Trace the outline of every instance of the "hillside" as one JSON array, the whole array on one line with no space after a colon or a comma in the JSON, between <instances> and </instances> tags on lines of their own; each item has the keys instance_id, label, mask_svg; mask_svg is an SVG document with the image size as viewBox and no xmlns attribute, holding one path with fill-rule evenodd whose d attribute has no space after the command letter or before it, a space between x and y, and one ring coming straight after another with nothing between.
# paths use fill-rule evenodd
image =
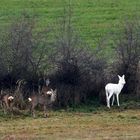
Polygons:
<instances>
[{"instance_id":1,"label":"hillside","mask_svg":"<svg viewBox=\"0 0 140 140\"><path fill-rule=\"evenodd\" d=\"M91 45L95 44L96 40L101 36L108 32L117 30L118 29L118 25L126 19L131 19L135 16L139 16L140 14L140 1L138 0L130 1L132 0L77 0L71 0L72 9L73 13L73 23L77 29L80 33L82 38L86 41ZM2 29L11 23L14 19L18 18L23 11L25 11L29 13L29 15L33 15L36 17L37 21L37 28L42 28L49 24L51 24L58 20L59 16L60 18L64 12L64 4L66 8L68 0L4 0L0 0L0 29Z\"/></svg>"}]
</instances>

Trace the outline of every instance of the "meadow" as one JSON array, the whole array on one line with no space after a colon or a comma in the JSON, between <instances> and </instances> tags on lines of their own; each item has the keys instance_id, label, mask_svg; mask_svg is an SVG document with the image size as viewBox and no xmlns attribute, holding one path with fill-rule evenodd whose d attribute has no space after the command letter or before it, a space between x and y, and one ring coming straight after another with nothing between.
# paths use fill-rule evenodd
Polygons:
<instances>
[{"instance_id":1,"label":"meadow","mask_svg":"<svg viewBox=\"0 0 140 140\"><path fill-rule=\"evenodd\" d=\"M119 26L126 20L131 20L136 17L139 17L140 13L140 1L138 0L131 1L131 0L97 0L71 0L72 22L75 28L79 33L81 38L92 46L95 46L96 43L100 37L104 36L108 33L113 32L117 32L115 31L119 30ZM31 17L35 17L36 19L36 28L38 29L42 29L48 25L52 25L59 21L59 18L63 16L65 12L64 9L68 9L68 0L13 0L0 0L0 28L1 30L8 27L10 23L14 21L15 19L19 18L24 11L28 13L30 18Z\"/></svg>"},{"instance_id":2,"label":"meadow","mask_svg":"<svg viewBox=\"0 0 140 140\"><path fill-rule=\"evenodd\" d=\"M103 107L102 108L98 108L98 110L89 112L75 111L63 111L65 110L54 111L50 112L50 117L46 119L41 117L41 112L38 112L38 118L34 119L25 113L24 115L16 116L5 116L5 118L2 114L0 117L0 139L3 140L56 140L54 139L61 140L101 140L138 140L140 139L140 135L139 131L140 127L140 112L138 109L132 110L134 109L128 109L114 108L110 110L107 109Z\"/></svg>"}]
</instances>

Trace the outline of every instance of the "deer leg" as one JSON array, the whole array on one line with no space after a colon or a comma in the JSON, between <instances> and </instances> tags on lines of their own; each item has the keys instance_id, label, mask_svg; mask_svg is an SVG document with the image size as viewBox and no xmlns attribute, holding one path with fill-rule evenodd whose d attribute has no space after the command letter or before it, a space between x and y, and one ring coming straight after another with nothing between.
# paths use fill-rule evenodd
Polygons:
<instances>
[{"instance_id":1,"label":"deer leg","mask_svg":"<svg viewBox=\"0 0 140 140\"><path fill-rule=\"evenodd\" d=\"M46 105L44 105L44 117L48 117Z\"/></svg>"},{"instance_id":2,"label":"deer leg","mask_svg":"<svg viewBox=\"0 0 140 140\"><path fill-rule=\"evenodd\" d=\"M32 108L31 104L27 106L27 111L30 115L31 111L31 106Z\"/></svg>"},{"instance_id":3,"label":"deer leg","mask_svg":"<svg viewBox=\"0 0 140 140\"><path fill-rule=\"evenodd\" d=\"M107 108L109 104L108 101L108 92L106 90L106 98Z\"/></svg>"},{"instance_id":4,"label":"deer leg","mask_svg":"<svg viewBox=\"0 0 140 140\"><path fill-rule=\"evenodd\" d=\"M29 110L29 111L32 115L32 105L30 105Z\"/></svg>"},{"instance_id":5,"label":"deer leg","mask_svg":"<svg viewBox=\"0 0 140 140\"><path fill-rule=\"evenodd\" d=\"M36 117L35 114L35 106L33 104L31 107L31 113L34 119Z\"/></svg>"},{"instance_id":6,"label":"deer leg","mask_svg":"<svg viewBox=\"0 0 140 140\"><path fill-rule=\"evenodd\" d=\"M2 104L2 108L5 115L7 113L6 108L6 106L4 102Z\"/></svg>"},{"instance_id":7,"label":"deer leg","mask_svg":"<svg viewBox=\"0 0 140 140\"><path fill-rule=\"evenodd\" d=\"M112 105L113 107L115 96L116 95L113 95L112 101Z\"/></svg>"},{"instance_id":8,"label":"deer leg","mask_svg":"<svg viewBox=\"0 0 140 140\"><path fill-rule=\"evenodd\" d=\"M107 107L110 108L110 101L111 97L113 94L114 93L110 93L107 99Z\"/></svg>"},{"instance_id":9,"label":"deer leg","mask_svg":"<svg viewBox=\"0 0 140 140\"><path fill-rule=\"evenodd\" d=\"M0 106L2 110L3 108L2 101L0 101Z\"/></svg>"},{"instance_id":10,"label":"deer leg","mask_svg":"<svg viewBox=\"0 0 140 140\"><path fill-rule=\"evenodd\" d=\"M110 99L108 97L107 102L107 107L110 108Z\"/></svg>"},{"instance_id":11,"label":"deer leg","mask_svg":"<svg viewBox=\"0 0 140 140\"><path fill-rule=\"evenodd\" d=\"M119 101L119 94L116 94L117 102L118 106L120 106Z\"/></svg>"},{"instance_id":12,"label":"deer leg","mask_svg":"<svg viewBox=\"0 0 140 140\"><path fill-rule=\"evenodd\" d=\"M8 111L10 111L9 101L5 101L5 106Z\"/></svg>"},{"instance_id":13,"label":"deer leg","mask_svg":"<svg viewBox=\"0 0 140 140\"><path fill-rule=\"evenodd\" d=\"M10 112L12 113L12 117L14 115L13 112L13 102L11 102L9 106L10 106Z\"/></svg>"}]
</instances>

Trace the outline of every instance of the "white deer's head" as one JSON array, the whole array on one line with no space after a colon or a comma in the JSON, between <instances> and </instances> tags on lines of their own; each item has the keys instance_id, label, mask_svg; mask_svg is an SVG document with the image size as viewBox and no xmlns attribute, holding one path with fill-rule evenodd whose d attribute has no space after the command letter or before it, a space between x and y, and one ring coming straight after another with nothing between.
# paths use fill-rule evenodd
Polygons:
<instances>
[{"instance_id":1,"label":"white deer's head","mask_svg":"<svg viewBox=\"0 0 140 140\"><path fill-rule=\"evenodd\" d=\"M125 75L122 76L122 77L118 75L119 79L119 83L124 85L126 83L125 79Z\"/></svg>"}]
</instances>

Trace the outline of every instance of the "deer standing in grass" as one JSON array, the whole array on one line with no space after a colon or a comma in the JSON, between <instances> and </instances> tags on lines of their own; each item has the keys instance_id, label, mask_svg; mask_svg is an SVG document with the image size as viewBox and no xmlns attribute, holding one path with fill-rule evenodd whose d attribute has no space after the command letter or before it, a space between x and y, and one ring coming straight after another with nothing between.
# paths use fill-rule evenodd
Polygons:
<instances>
[{"instance_id":1,"label":"deer standing in grass","mask_svg":"<svg viewBox=\"0 0 140 140\"><path fill-rule=\"evenodd\" d=\"M10 113L13 109L13 104L14 98L11 94L10 91L6 90L5 91L1 90L0 100L1 104L2 109L3 107L4 113L5 115L7 111L10 111Z\"/></svg>"},{"instance_id":2,"label":"deer standing in grass","mask_svg":"<svg viewBox=\"0 0 140 140\"><path fill-rule=\"evenodd\" d=\"M125 80L125 76L123 75L122 77L118 75L119 79L119 80L118 84L116 84L110 83L105 86L106 97L107 107L110 108L110 101L111 97L113 97L112 102L112 107L114 103L115 96L116 94L117 102L118 106L120 106L119 101L119 95L121 91L124 86L125 82L126 84Z\"/></svg>"},{"instance_id":3,"label":"deer standing in grass","mask_svg":"<svg viewBox=\"0 0 140 140\"><path fill-rule=\"evenodd\" d=\"M39 105L37 104L43 105L44 111L44 116L47 117L48 116L47 111L47 107L52 105L54 103L56 99L56 89L54 90L50 89L52 90L50 90L46 92L44 93L46 94L40 95L34 95L28 98L28 100L31 104L31 106L30 110L34 118L35 116L35 111L34 111L36 106Z\"/></svg>"}]
</instances>

